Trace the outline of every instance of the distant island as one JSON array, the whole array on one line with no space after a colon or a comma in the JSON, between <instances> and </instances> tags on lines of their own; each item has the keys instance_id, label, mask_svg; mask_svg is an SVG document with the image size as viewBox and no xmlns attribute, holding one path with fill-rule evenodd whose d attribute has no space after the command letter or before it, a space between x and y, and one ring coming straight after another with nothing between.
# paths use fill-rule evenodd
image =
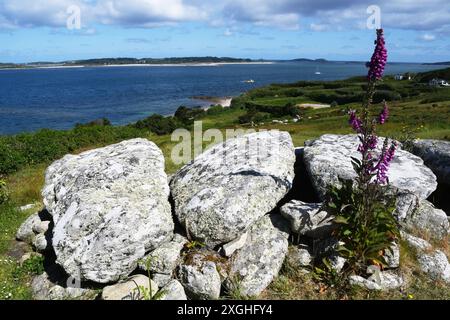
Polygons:
<instances>
[{"instance_id":1,"label":"distant island","mask_svg":"<svg viewBox=\"0 0 450 320\"><path fill-rule=\"evenodd\" d=\"M296 58L298 59L293 59L289 61L300 62L321 62L319 63L331 62L327 60L322 58L316 59L300 58Z\"/></svg>"},{"instance_id":2,"label":"distant island","mask_svg":"<svg viewBox=\"0 0 450 320\"><path fill-rule=\"evenodd\" d=\"M104 58L80 60L76 60L57 62L46 62L16 63L0 63L0 68L42 68L61 67L100 66L116 66L139 65L185 65L204 64L249 63L267 63L270 61L264 60L258 60L224 57L217 57L208 56L204 57L181 57L159 58L131 58L127 57L115 58Z\"/></svg>"},{"instance_id":3,"label":"distant island","mask_svg":"<svg viewBox=\"0 0 450 320\"><path fill-rule=\"evenodd\" d=\"M450 65L450 61L445 61L447 62L443 62L427 63L423 63L423 65Z\"/></svg>"},{"instance_id":4,"label":"distant island","mask_svg":"<svg viewBox=\"0 0 450 320\"><path fill-rule=\"evenodd\" d=\"M365 63L365 61L339 61L329 60L322 58L315 59L303 58L299 58L287 60L272 60L224 57L206 56L204 57L180 57L158 58L132 58L128 57L110 58L101 58L78 60L72 60L56 62L45 61L41 61L26 63L0 63L0 69L18 69L41 68L59 68L82 67L122 66L165 66L172 65L177 66L182 66L232 64L265 64L287 62L327 63L334 63L357 64ZM450 61L446 62L422 63L422 65L450 65ZM392 62L390 64L401 64L405 62Z\"/></svg>"}]
</instances>

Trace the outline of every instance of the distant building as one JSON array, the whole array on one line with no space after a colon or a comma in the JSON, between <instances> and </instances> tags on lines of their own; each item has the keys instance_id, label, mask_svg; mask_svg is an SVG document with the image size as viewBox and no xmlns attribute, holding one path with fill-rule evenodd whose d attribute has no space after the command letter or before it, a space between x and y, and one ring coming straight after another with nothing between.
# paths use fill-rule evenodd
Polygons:
<instances>
[{"instance_id":1,"label":"distant building","mask_svg":"<svg viewBox=\"0 0 450 320\"><path fill-rule=\"evenodd\" d=\"M396 74L394 77L395 80L412 80L412 75L410 73L406 73L404 74Z\"/></svg>"},{"instance_id":2,"label":"distant building","mask_svg":"<svg viewBox=\"0 0 450 320\"><path fill-rule=\"evenodd\" d=\"M430 86L436 86L434 87L445 86L450 86L450 85L447 81L442 79L435 78L429 81L429 83Z\"/></svg>"}]
</instances>

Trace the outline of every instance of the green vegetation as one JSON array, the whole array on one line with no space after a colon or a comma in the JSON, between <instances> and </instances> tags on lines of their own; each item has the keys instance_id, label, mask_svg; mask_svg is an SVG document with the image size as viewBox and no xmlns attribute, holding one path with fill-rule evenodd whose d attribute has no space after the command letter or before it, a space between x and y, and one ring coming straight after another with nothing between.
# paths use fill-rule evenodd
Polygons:
<instances>
[{"instance_id":1,"label":"green vegetation","mask_svg":"<svg viewBox=\"0 0 450 320\"><path fill-rule=\"evenodd\" d=\"M417 261L414 250L401 243L401 267L405 276L405 280L408 284L407 288L403 290L371 291L360 287L352 286L346 287L344 291L337 278L332 279L330 273L324 274L316 270L307 270L297 267L290 259L286 259L278 276L260 297L261 299L276 300L378 300L446 300L450 299L450 289L448 285L443 282L438 282L431 280L419 270Z\"/></svg>"},{"instance_id":2,"label":"green vegetation","mask_svg":"<svg viewBox=\"0 0 450 320\"><path fill-rule=\"evenodd\" d=\"M1 179L0 180L0 205L6 202L9 198L9 192L5 181Z\"/></svg>"},{"instance_id":3,"label":"green vegetation","mask_svg":"<svg viewBox=\"0 0 450 320\"><path fill-rule=\"evenodd\" d=\"M330 193L330 199L328 203L329 211L336 216L335 221L339 227L335 234L336 238L345 243L338 248L339 255L347 260L345 271L348 274L365 272L368 266L375 264L382 267L386 267L386 262L383 256L384 251L389 249L395 239L400 237L396 221L392 214L395 209L395 199L387 197L386 194L381 187L375 184L370 184L363 188L359 187L355 188L352 181L341 181L342 188L333 188Z\"/></svg>"},{"instance_id":4,"label":"green vegetation","mask_svg":"<svg viewBox=\"0 0 450 320\"><path fill-rule=\"evenodd\" d=\"M203 131L214 127L220 130L246 128L283 130L290 133L296 146L301 146L305 141L327 133L345 134L353 132L348 125L348 110L360 110L360 100L356 101L356 97L360 97L365 89L365 79L356 77L348 80L328 82L311 82L301 81L291 84L276 84L252 90L234 99L231 108L213 107L208 110L181 108L171 117L153 116L136 123L125 126L112 126L105 120L77 126L73 129L65 131L44 129L34 133L25 133L12 136L0 136L0 172L9 190L9 200L0 206L0 299L27 299L31 297L29 288L30 272L15 273L18 263L10 252L16 231L20 225L32 212L22 212L16 207L30 203L41 203L41 189L44 183L44 172L49 163L69 153L75 153L137 137L146 138L156 143L166 156L166 173L173 173L181 167L171 161L171 149L179 142L171 141L171 130L174 125L192 130L194 120L202 120ZM377 131L379 135L393 137L405 142L417 137L450 140L450 88L432 88L418 81L397 81L390 77L385 77L379 88L395 99L389 102L390 112L389 121ZM317 281L310 275L304 275L285 266L280 276L262 298L288 299L335 298L339 296L335 289L327 287L326 282ZM418 298L450 298L448 290L429 282L419 275L412 280L411 294ZM342 298L390 298L407 299L407 293L371 293L359 290L354 293L346 293ZM334 107L318 109L297 107L298 104L314 104L328 101ZM289 120L285 124L271 122L275 120ZM239 297L239 289L230 296ZM380 109L373 113L379 114ZM205 147L210 143L204 142Z\"/></svg>"}]
</instances>

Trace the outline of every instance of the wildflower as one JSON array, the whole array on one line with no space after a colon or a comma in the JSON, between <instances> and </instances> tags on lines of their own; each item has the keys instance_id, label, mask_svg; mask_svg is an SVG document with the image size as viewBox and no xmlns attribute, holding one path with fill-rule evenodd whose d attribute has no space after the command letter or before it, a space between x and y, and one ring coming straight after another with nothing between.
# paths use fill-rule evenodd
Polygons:
<instances>
[{"instance_id":1,"label":"wildflower","mask_svg":"<svg viewBox=\"0 0 450 320\"><path fill-rule=\"evenodd\" d=\"M351 110L349 113L350 116L349 123L356 132L361 133L362 123L361 119L359 119L357 115L355 110Z\"/></svg>"},{"instance_id":2,"label":"wildflower","mask_svg":"<svg viewBox=\"0 0 450 320\"><path fill-rule=\"evenodd\" d=\"M368 139L368 149L373 150L377 147L378 141L378 139L376 135L370 135Z\"/></svg>"},{"instance_id":3,"label":"wildflower","mask_svg":"<svg viewBox=\"0 0 450 320\"><path fill-rule=\"evenodd\" d=\"M388 106L386 102L384 102L384 106L383 109L380 114L378 118L379 125L380 124L384 124L387 120L389 116L389 111Z\"/></svg>"},{"instance_id":4,"label":"wildflower","mask_svg":"<svg viewBox=\"0 0 450 320\"><path fill-rule=\"evenodd\" d=\"M377 37L375 50L372 56L371 61L366 65L369 67L368 78L370 81L379 80L382 78L386 64L387 60L387 50L385 46L385 42L383 33L383 29L377 29Z\"/></svg>"},{"instance_id":5,"label":"wildflower","mask_svg":"<svg viewBox=\"0 0 450 320\"><path fill-rule=\"evenodd\" d=\"M396 142L392 142L391 147L390 145L389 149L384 148L384 149L381 156L377 166L376 165L377 173L376 183L380 184L384 184L389 181L388 180L387 173L391 162L394 156L397 146Z\"/></svg>"}]
</instances>

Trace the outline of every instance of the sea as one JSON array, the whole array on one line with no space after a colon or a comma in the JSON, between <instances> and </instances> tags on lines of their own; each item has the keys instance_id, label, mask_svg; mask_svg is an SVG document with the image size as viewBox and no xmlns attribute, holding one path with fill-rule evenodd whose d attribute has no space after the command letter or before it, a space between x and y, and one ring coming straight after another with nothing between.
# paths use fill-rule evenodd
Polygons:
<instances>
[{"instance_id":1,"label":"sea","mask_svg":"<svg viewBox=\"0 0 450 320\"><path fill-rule=\"evenodd\" d=\"M277 62L269 64L235 64L188 66L126 66L65 68L15 69L0 70L0 135L11 135L23 132L32 132L43 128L60 129L68 129L79 123L85 123L101 118L107 118L115 125L128 124L153 114L169 115L174 113L179 106L208 106L211 101L192 99L199 96L220 97L235 97L253 88L275 83L287 83L303 80L316 80L329 81L364 75L367 71L364 63L334 62L323 63L302 61L300 62ZM408 72L421 72L445 67L445 66L404 63L396 63L387 65L386 74L394 74Z\"/></svg>"}]
</instances>

